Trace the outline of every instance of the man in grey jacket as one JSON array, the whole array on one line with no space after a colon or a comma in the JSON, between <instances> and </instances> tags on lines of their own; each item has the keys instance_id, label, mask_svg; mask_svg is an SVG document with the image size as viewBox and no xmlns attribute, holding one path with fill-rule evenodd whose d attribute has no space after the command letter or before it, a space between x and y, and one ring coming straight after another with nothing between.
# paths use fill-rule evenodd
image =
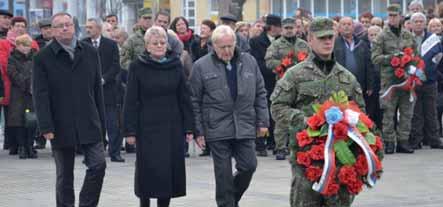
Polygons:
<instances>
[{"instance_id":1,"label":"man in grey jacket","mask_svg":"<svg viewBox=\"0 0 443 207\"><path fill-rule=\"evenodd\" d=\"M195 63L191 74L190 85L192 92L192 101L196 123L196 141L201 148L205 148L205 141L210 146L214 164L216 184L216 201L218 207L237 207L241 197L248 187L257 166L254 147L257 135L261 137L268 132L269 119L264 81L259 68L254 58L247 53L240 52L236 46L236 35L230 27L222 25L216 28L212 36L214 51L201 58ZM237 173L232 173L232 156L235 160Z\"/></svg>"}]
</instances>

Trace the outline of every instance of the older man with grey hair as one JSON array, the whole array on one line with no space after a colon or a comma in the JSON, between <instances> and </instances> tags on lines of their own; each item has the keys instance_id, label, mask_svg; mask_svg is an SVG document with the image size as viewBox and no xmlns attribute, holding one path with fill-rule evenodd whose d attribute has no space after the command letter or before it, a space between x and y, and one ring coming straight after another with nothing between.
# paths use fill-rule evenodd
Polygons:
<instances>
[{"instance_id":1,"label":"older man with grey hair","mask_svg":"<svg viewBox=\"0 0 443 207\"><path fill-rule=\"evenodd\" d=\"M408 9L409 13L412 14L420 12L424 12L424 7L422 1L423 0L414 0L409 4Z\"/></svg>"},{"instance_id":2,"label":"older man with grey hair","mask_svg":"<svg viewBox=\"0 0 443 207\"><path fill-rule=\"evenodd\" d=\"M194 64L190 79L190 85L192 93L191 98L194 110L197 143L201 148L205 148L205 141L210 147L213 159L216 184L216 201L218 207L237 207L240 200L250 183L257 164L254 147L257 136L261 137L268 132L269 118L264 81L256 61L249 53L240 52L236 46L236 36L233 30L228 26L223 25L216 28L212 35L213 51L201 58ZM235 160L237 173L232 173L232 156Z\"/></svg>"}]
</instances>

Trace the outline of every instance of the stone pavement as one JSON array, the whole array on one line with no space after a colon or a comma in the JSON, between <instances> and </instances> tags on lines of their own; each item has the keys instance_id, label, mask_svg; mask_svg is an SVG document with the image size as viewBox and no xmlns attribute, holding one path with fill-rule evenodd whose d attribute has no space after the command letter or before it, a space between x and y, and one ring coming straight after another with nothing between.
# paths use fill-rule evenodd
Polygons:
<instances>
[{"instance_id":1,"label":"stone pavement","mask_svg":"<svg viewBox=\"0 0 443 207\"><path fill-rule=\"evenodd\" d=\"M366 189L356 199L353 206L360 207L443 207L443 150L437 150L423 149L411 155L397 154L385 157L385 172L380 181L374 189ZM20 160L15 156L9 156L6 151L0 150L0 207L55 207L55 165L48 149L39 153L39 160ZM239 205L243 207L288 207L290 176L289 165L287 161L275 161L272 156L267 158L259 158L259 165L250 187ZM214 183L212 162L210 158L191 157L187 161L188 196L172 200L171 207L215 207L214 194ZM133 193L134 154L122 154L126 159L126 164L108 162L108 166L101 199L99 206L108 207L137 207L137 200ZM82 164L82 155L76 158L75 185L77 200L85 168Z\"/></svg>"}]
</instances>

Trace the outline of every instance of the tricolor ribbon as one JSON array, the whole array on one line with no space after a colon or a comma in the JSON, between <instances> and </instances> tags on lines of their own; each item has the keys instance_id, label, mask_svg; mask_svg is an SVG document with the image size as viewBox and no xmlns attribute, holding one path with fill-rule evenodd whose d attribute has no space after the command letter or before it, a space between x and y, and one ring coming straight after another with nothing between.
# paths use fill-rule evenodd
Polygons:
<instances>
[{"instance_id":1,"label":"tricolor ribbon","mask_svg":"<svg viewBox=\"0 0 443 207\"><path fill-rule=\"evenodd\" d=\"M392 95L394 91L398 89L402 89L408 91L410 91L410 96L409 101L412 102L414 101L416 95L415 94L415 86L417 85L421 85L422 81L426 81L426 77L422 70L416 68L415 66L411 65L408 70L409 77L404 81L401 83L392 85L382 94L380 98L385 99L389 99Z\"/></svg>"}]
</instances>

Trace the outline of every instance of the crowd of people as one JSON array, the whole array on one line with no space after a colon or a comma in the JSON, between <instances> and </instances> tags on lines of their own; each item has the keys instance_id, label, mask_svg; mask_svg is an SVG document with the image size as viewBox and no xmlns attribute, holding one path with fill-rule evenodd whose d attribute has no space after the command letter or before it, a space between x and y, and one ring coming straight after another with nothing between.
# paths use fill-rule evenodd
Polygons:
<instances>
[{"instance_id":1,"label":"crowd of people","mask_svg":"<svg viewBox=\"0 0 443 207\"><path fill-rule=\"evenodd\" d=\"M138 10L138 20L130 32L119 26L118 17L112 14L103 18L91 18L86 20L85 35L79 32L78 22L69 13L60 13L39 22L40 35L32 37L27 33L28 23L25 18L0 9L0 67L1 71L0 100L5 139L3 148L21 159L38 157L37 150L47 147L46 141L50 140L57 173L56 198L57 206L72 206L75 199L72 181L75 154L85 154L84 163L88 168L80 197L80 206L97 206L106 170L105 150L113 162L126 162L120 152L136 153L135 192L140 199L140 206L150 206L150 198L157 198L158 206L169 206L170 198L186 196L185 157L189 157L189 143L194 141L202 150L201 156L213 156L216 184L216 202L219 207L238 207L241 197L248 187L257 166L256 156L266 157L271 151L277 160L285 160L291 152L287 149L292 136L289 126L304 126L311 103L326 100L335 90L343 90L364 109L374 122L383 139L385 154L412 153L426 145L434 149L443 149L441 120L443 112L443 25L437 14L424 10L421 1L413 1L408 8L408 13L403 16L399 5L393 4L387 8L387 19L375 17L369 12L363 13L356 21L352 17L314 18L306 11L300 8L294 17L283 18L270 14L251 22L240 21L233 15L222 15L217 24L209 19L200 22L198 34L190 28L188 20L183 17L171 18L167 11L161 10L154 13L149 7ZM387 99L380 97L396 84L390 59L402 53L405 48L410 48L424 60L426 80L416 87L413 95L407 91L397 90ZM337 206L334 202L324 198L310 189L296 165L293 165L293 179L291 193L291 206ZM236 162L236 173L232 173L232 157ZM288 61L288 56L296 56L297 61Z\"/></svg>"}]
</instances>

